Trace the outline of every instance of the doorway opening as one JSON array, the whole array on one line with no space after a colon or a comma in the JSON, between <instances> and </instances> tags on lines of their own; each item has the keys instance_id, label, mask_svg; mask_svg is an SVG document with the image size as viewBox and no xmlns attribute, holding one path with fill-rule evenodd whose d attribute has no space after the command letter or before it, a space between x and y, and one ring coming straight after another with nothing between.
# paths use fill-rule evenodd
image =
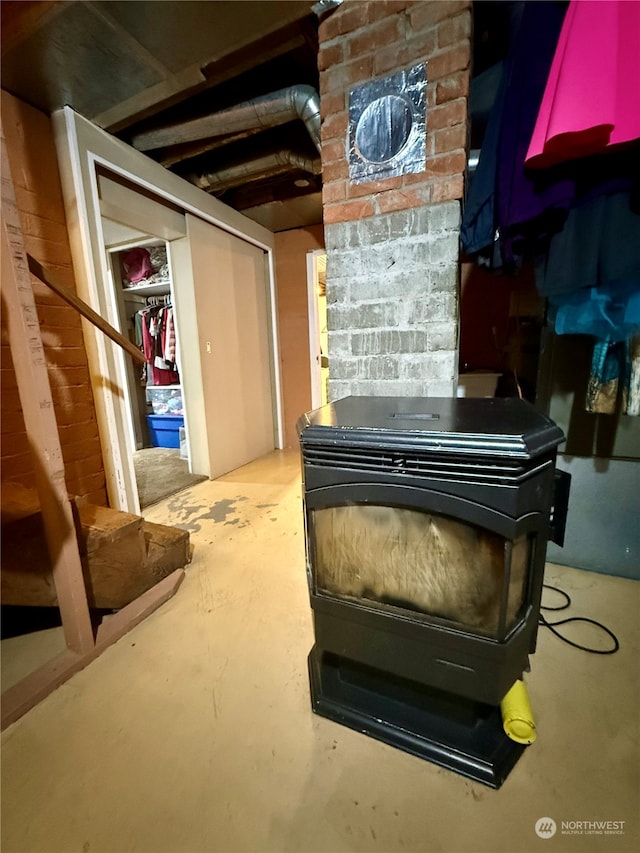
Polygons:
<instances>
[{"instance_id":1,"label":"doorway opening","mask_svg":"<svg viewBox=\"0 0 640 853\"><path fill-rule=\"evenodd\" d=\"M273 261L274 235L90 123L66 107L53 116L67 217L80 227L70 230L71 253L77 270L79 295L115 326L120 325L120 309L106 250L102 219L106 218L168 244L169 267L175 272L173 284L177 344L183 367L181 378L187 449L191 473L214 479L282 445L283 431ZM97 418L101 437L109 503L112 508L137 513L139 506L132 455L137 445L129 414L132 380L123 353L110 346L92 329L87 329L86 339Z\"/></svg>"},{"instance_id":2,"label":"doorway opening","mask_svg":"<svg viewBox=\"0 0 640 853\"><path fill-rule=\"evenodd\" d=\"M192 473L182 388L180 351L176 335L173 276L170 264L170 243L102 217L102 228L108 263L107 270L113 286L121 332L145 353L146 360L142 368L127 359L127 380L129 427L132 434L132 458L139 503L141 511L165 498L206 479L205 475Z\"/></svg>"},{"instance_id":3,"label":"doorway opening","mask_svg":"<svg viewBox=\"0 0 640 853\"><path fill-rule=\"evenodd\" d=\"M312 409L317 408L328 403L329 399L329 369L328 330L328 319L326 289L326 263L327 257L324 250L315 250L307 254L310 359Z\"/></svg>"}]
</instances>

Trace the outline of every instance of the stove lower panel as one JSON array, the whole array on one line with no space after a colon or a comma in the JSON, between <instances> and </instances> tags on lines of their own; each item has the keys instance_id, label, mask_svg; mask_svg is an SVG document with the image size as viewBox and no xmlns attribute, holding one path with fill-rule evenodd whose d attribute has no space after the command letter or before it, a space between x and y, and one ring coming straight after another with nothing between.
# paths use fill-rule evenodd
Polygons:
<instances>
[{"instance_id":1,"label":"stove lower panel","mask_svg":"<svg viewBox=\"0 0 640 853\"><path fill-rule=\"evenodd\" d=\"M510 740L503 731L500 708L471 700L392 675L322 650L316 644L308 657L312 709L315 713L445 768L496 789L501 786L526 748Z\"/></svg>"},{"instance_id":2,"label":"stove lower panel","mask_svg":"<svg viewBox=\"0 0 640 853\"><path fill-rule=\"evenodd\" d=\"M422 684L446 693L452 693L482 703L498 705L516 680L529 668L529 651L532 633L537 628L531 613L506 644L490 642L469 634L447 631L433 624L398 618L393 615L333 598L312 595L315 644L324 651L406 680Z\"/></svg>"}]
</instances>

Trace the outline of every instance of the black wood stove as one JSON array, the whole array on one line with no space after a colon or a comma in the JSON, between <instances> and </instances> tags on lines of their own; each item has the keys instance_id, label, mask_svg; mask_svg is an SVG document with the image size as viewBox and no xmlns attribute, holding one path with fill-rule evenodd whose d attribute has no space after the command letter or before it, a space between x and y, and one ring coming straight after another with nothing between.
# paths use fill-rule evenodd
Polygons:
<instances>
[{"instance_id":1,"label":"black wood stove","mask_svg":"<svg viewBox=\"0 0 640 853\"><path fill-rule=\"evenodd\" d=\"M508 739L503 730L499 704L507 692L529 667L529 656L535 649L547 542L554 524L559 528L555 463L557 447L564 439L561 429L526 402L516 399L349 397L304 415L298 422L303 467L307 568L316 641L309 657L312 708L317 713L493 787L500 786L526 747Z\"/></svg>"}]
</instances>

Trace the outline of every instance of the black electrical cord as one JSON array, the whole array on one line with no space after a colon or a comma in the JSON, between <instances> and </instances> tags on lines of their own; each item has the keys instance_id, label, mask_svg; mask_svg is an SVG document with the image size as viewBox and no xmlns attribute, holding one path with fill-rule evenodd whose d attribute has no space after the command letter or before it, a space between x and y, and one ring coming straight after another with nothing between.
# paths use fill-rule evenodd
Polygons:
<instances>
[{"instance_id":1,"label":"black electrical cord","mask_svg":"<svg viewBox=\"0 0 640 853\"><path fill-rule=\"evenodd\" d=\"M616 653L620 647L619 641L614 633L604 625L594 620L584 617L572 617L552 622L547 621L543 614L539 613L539 625L549 628L554 635L564 642L574 647L592 654L608 655ZM614 644L612 648L603 650L590 648L574 642L570 640L555 629L558 626L573 622L579 622L592 624L602 630L612 639ZM552 590L558 593L564 597L565 601L562 605L554 607L548 606L541 606L539 610L556 611L561 611L567 609L572 603L569 595L564 591L556 587L547 584L543 584L544 588Z\"/></svg>"}]
</instances>

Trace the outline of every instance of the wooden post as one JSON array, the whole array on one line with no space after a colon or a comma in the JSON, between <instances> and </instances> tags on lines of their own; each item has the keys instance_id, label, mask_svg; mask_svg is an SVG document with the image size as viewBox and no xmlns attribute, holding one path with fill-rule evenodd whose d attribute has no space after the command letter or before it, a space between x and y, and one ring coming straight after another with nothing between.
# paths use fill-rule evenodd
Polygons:
<instances>
[{"instance_id":1,"label":"wooden post","mask_svg":"<svg viewBox=\"0 0 640 853\"><path fill-rule=\"evenodd\" d=\"M22 408L33 461L44 526L53 568L53 575L67 647L77 654L87 654L95 645L71 504L66 489L64 466L43 347L11 175L4 134L0 127L2 150L1 158L2 220L2 299Z\"/></svg>"}]
</instances>

